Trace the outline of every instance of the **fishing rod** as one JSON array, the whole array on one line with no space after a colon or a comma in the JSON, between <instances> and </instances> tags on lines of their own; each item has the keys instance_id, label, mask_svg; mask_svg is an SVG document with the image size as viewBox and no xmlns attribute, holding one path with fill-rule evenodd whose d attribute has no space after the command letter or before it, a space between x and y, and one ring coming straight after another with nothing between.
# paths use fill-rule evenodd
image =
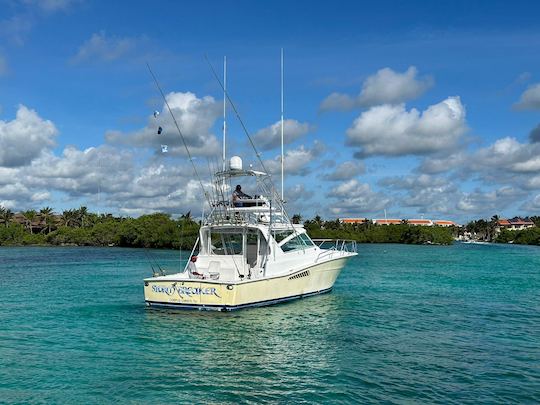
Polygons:
<instances>
[{"instance_id":1,"label":"fishing rod","mask_svg":"<svg viewBox=\"0 0 540 405\"><path fill-rule=\"evenodd\" d=\"M159 273L162 275L164 275L166 274L157 261L147 250L147 248L144 248L144 252L151 267L152 271L154 275L157 274L156 269L155 271L154 265L159 269Z\"/></svg>"},{"instance_id":2,"label":"fishing rod","mask_svg":"<svg viewBox=\"0 0 540 405\"><path fill-rule=\"evenodd\" d=\"M180 128L169 104L161 87L148 62L146 64L149 71L162 97L173 120L177 130L180 136L182 141L188 157L198 181L208 203L210 204L210 200L208 194L205 189L202 181L197 170L195 165L193 161L194 160L188 148L187 143L183 134Z\"/></svg>"}]
</instances>

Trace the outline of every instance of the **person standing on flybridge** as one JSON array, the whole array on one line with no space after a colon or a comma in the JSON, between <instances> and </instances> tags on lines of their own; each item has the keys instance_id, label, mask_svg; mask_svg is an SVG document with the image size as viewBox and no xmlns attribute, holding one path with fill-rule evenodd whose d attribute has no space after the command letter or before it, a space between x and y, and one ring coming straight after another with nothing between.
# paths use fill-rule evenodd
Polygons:
<instances>
[{"instance_id":1,"label":"person standing on flybridge","mask_svg":"<svg viewBox=\"0 0 540 405\"><path fill-rule=\"evenodd\" d=\"M232 196L233 204L235 207L242 207L243 203L238 200L245 199L251 199L252 197L242 192L241 187L241 185L237 185L235 191L234 191Z\"/></svg>"}]
</instances>

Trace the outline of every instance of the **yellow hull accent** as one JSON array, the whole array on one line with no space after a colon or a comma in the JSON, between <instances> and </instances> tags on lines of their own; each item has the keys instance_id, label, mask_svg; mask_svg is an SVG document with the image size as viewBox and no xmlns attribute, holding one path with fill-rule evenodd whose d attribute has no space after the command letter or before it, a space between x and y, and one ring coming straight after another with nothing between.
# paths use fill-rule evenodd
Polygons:
<instances>
[{"instance_id":1,"label":"yellow hull accent","mask_svg":"<svg viewBox=\"0 0 540 405\"><path fill-rule=\"evenodd\" d=\"M347 259L344 257L317 264L289 274L277 277L231 283L209 280L158 280L146 279L144 289L146 305L159 307L228 310L238 309L246 307L269 305L284 301L330 291Z\"/></svg>"}]
</instances>

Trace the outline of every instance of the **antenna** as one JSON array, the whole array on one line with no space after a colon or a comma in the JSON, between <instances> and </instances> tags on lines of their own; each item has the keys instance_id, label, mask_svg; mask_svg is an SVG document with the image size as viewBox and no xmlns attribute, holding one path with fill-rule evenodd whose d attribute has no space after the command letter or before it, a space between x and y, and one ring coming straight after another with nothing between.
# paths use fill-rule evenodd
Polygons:
<instances>
[{"instance_id":1,"label":"antenna","mask_svg":"<svg viewBox=\"0 0 540 405\"><path fill-rule=\"evenodd\" d=\"M265 166L264 162L251 136L234 103L229 94L226 90L222 82L218 76L212 64L208 58L207 54L205 54L205 59L214 77L224 92L227 100L229 104L236 116L238 120L243 131L248 139L251 146L256 155L258 161L264 173L269 173ZM281 202L282 210L282 214L288 221L292 225L292 221L287 215L284 209L278 192L271 176L267 177L267 179L270 184L270 190L273 198L277 201ZM296 229L294 232L297 233Z\"/></svg>"},{"instance_id":2,"label":"antenna","mask_svg":"<svg viewBox=\"0 0 540 405\"><path fill-rule=\"evenodd\" d=\"M250 134L246 127L244 122L241 117L234 103L228 93L225 89L222 82L220 80L206 54L205 53L205 58L211 70L214 77L224 91L227 99L239 122L251 145L264 172L269 173L265 166L261 158L261 155L257 149Z\"/></svg>"},{"instance_id":3,"label":"antenna","mask_svg":"<svg viewBox=\"0 0 540 405\"><path fill-rule=\"evenodd\" d=\"M226 90L227 86L226 63L226 56L224 56L223 73L224 82L223 105L223 171L227 170L226 169Z\"/></svg>"},{"instance_id":4,"label":"antenna","mask_svg":"<svg viewBox=\"0 0 540 405\"><path fill-rule=\"evenodd\" d=\"M101 157L99 153L98 155L98 185L97 202L98 212L98 216L100 216L100 203L101 183Z\"/></svg>"},{"instance_id":5,"label":"antenna","mask_svg":"<svg viewBox=\"0 0 540 405\"><path fill-rule=\"evenodd\" d=\"M281 193L282 203L286 202L285 201L284 196L284 75L283 73L284 69L284 65L283 48L281 48Z\"/></svg>"}]
</instances>

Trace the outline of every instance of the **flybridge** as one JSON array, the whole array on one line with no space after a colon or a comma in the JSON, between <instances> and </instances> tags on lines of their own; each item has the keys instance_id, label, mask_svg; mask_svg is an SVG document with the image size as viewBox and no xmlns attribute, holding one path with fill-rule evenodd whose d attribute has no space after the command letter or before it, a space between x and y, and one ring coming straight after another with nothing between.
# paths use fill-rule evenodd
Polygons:
<instances>
[{"instance_id":1,"label":"flybridge","mask_svg":"<svg viewBox=\"0 0 540 405\"><path fill-rule=\"evenodd\" d=\"M205 225L242 225L250 224L254 225L281 226L287 225L292 228L291 220L286 213L281 197L277 194L268 174L261 171L243 169L241 157L233 156L230 160L228 169L215 173L210 194L211 210L204 222ZM242 179L249 179L252 188L248 191L252 194L250 196L242 192L243 196L234 201L234 190L239 186L234 184L242 182Z\"/></svg>"}]
</instances>

